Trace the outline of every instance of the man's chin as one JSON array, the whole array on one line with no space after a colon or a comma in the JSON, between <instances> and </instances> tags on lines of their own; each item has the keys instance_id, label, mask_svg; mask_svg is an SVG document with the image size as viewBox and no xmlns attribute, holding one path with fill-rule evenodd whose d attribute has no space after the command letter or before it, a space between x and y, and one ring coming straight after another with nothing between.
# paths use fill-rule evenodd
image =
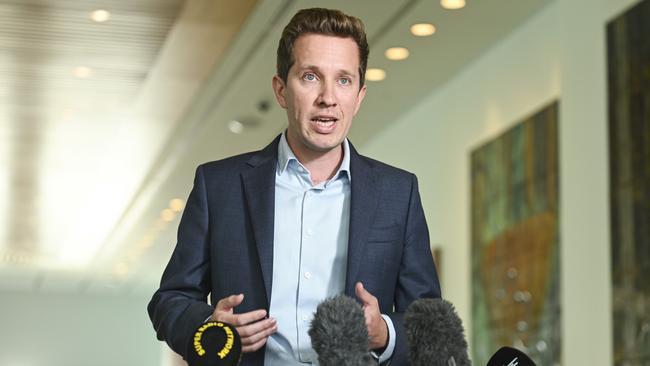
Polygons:
<instances>
[{"instance_id":1,"label":"man's chin","mask_svg":"<svg viewBox=\"0 0 650 366\"><path fill-rule=\"evenodd\" d=\"M315 144L310 144L309 147L313 152L321 153L324 154L336 149L337 148L341 145L342 141L340 142L321 143Z\"/></svg>"}]
</instances>

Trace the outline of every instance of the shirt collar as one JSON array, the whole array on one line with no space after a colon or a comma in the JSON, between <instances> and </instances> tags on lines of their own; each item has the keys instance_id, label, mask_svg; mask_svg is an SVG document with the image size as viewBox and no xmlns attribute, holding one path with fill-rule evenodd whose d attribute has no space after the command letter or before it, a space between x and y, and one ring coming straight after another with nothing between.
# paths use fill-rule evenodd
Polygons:
<instances>
[{"instance_id":1,"label":"shirt collar","mask_svg":"<svg viewBox=\"0 0 650 366\"><path fill-rule=\"evenodd\" d=\"M291 160L293 160L298 164L302 166L294 154L289 145L286 138L286 129L282 134L279 142L278 151L278 174L281 175L285 172ZM350 151L348 139L346 137L342 143L343 147L343 158L338 170L332 179L336 179L343 171L347 176L349 181L351 181L350 166ZM307 169L303 165L303 168Z\"/></svg>"}]
</instances>

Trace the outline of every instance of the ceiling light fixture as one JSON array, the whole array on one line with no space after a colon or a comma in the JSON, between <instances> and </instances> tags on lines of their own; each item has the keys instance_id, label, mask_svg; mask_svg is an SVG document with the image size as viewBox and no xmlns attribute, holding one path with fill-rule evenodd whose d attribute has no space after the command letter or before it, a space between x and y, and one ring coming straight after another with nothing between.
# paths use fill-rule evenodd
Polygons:
<instances>
[{"instance_id":1,"label":"ceiling light fixture","mask_svg":"<svg viewBox=\"0 0 650 366\"><path fill-rule=\"evenodd\" d=\"M244 124L243 124L239 121L235 120L231 120L228 124L228 127L231 132L236 134L240 134L243 133L244 129Z\"/></svg>"},{"instance_id":2,"label":"ceiling light fixture","mask_svg":"<svg viewBox=\"0 0 650 366\"><path fill-rule=\"evenodd\" d=\"M403 47L393 47L388 49L385 52L385 57L389 59L390 60L398 61L399 60L403 60L409 57L409 50Z\"/></svg>"},{"instance_id":3,"label":"ceiling light fixture","mask_svg":"<svg viewBox=\"0 0 650 366\"><path fill-rule=\"evenodd\" d=\"M84 79L88 78L91 76L93 72L91 68L84 66L79 66L74 69L74 74L77 78Z\"/></svg>"},{"instance_id":4,"label":"ceiling light fixture","mask_svg":"<svg viewBox=\"0 0 650 366\"><path fill-rule=\"evenodd\" d=\"M464 8L466 4L466 0L441 0L441 4L444 8L452 10Z\"/></svg>"},{"instance_id":5,"label":"ceiling light fixture","mask_svg":"<svg viewBox=\"0 0 650 366\"><path fill-rule=\"evenodd\" d=\"M174 199L172 199L169 204L170 209L174 211L175 212L181 212L184 206L184 202L182 199L176 198Z\"/></svg>"},{"instance_id":6,"label":"ceiling light fixture","mask_svg":"<svg viewBox=\"0 0 650 366\"><path fill-rule=\"evenodd\" d=\"M166 222L171 222L175 217L175 212L170 209L164 209L161 214L161 218Z\"/></svg>"},{"instance_id":7,"label":"ceiling light fixture","mask_svg":"<svg viewBox=\"0 0 650 366\"><path fill-rule=\"evenodd\" d=\"M108 21L110 19L111 15L112 14L108 11L103 9L99 9L94 11L91 13L91 19L94 21L99 23Z\"/></svg>"},{"instance_id":8,"label":"ceiling light fixture","mask_svg":"<svg viewBox=\"0 0 650 366\"><path fill-rule=\"evenodd\" d=\"M418 24L413 24L410 29L411 33L415 36L421 37L428 36L429 36L435 33L436 29L433 24L427 23L416 23Z\"/></svg>"},{"instance_id":9,"label":"ceiling light fixture","mask_svg":"<svg viewBox=\"0 0 650 366\"><path fill-rule=\"evenodd\" d=\"M366 72L365 79L371 81L381 81L385 79L386 77L386 73L383 69L377 68L368 68Z\"/></svg>"}]
</instances>

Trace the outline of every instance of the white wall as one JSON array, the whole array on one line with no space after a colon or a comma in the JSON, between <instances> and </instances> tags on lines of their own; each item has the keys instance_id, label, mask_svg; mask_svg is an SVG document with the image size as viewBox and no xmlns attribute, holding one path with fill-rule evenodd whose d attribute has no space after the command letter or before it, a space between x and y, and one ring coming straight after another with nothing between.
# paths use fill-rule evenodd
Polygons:
<instances>
[{"instance_id":1,"label":"white wall","mask_svg":"<svg viewBox=\"0 0 650 366\"><path fill-rule=\"evenodd\" d=\"M471 329L470 314L470 184L469 155L471 150L499 134L555 99L560 99L559 133L560 137L561 294L562 298L563 365L608 365L612 363L611 293L609 235L606 61L606 23L633 4L637 0L555 0L442 87L434 91L369 143L360 147L363 153L410 170L418 174L421 193L433 244L443 248L442 282L443 296L455 304L469 333Z\"/></svg>"},{"instance_id":2,"label":"white wall","mask_svg":"<svg viewBox=\"0 0 650 366\"><path fill-rule=\"evenodd\" d=\"M161 364L161 345L155 338L155 334L146 314L147 297L121 295L117 296L14 292L2 291L0 295L0 366L40 366L55 365L78 366L139 366L148 365L155 366ZM87 360L95 360L91 364Z\"/></svg>"}]
</instances>

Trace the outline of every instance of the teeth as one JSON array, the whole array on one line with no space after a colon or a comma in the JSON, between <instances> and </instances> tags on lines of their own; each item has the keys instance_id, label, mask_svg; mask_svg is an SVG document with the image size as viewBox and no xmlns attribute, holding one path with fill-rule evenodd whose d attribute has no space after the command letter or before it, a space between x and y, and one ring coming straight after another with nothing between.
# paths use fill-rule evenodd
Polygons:
<instances>
[{"instance_id":1,"label":"teeth","mask_svg":"<svg viewBox=\"0 0 650 366\"><path fill-rule=\"evenodd\" d=\"M336 120L329 120L315 119L313 120L319 127L329 128L334 125L335 121Z\"/></svg>"}]
</instances>

